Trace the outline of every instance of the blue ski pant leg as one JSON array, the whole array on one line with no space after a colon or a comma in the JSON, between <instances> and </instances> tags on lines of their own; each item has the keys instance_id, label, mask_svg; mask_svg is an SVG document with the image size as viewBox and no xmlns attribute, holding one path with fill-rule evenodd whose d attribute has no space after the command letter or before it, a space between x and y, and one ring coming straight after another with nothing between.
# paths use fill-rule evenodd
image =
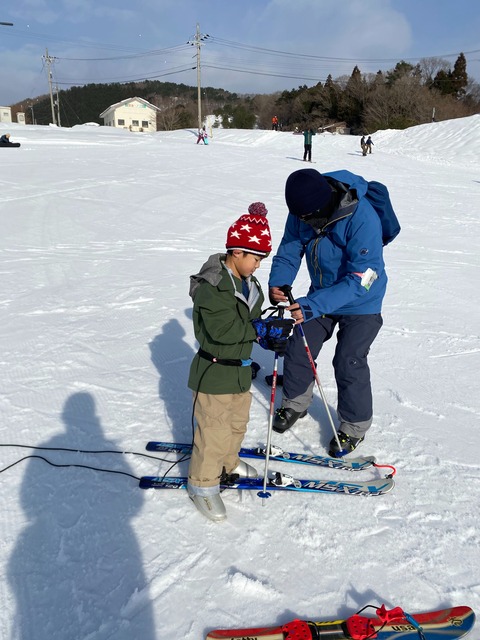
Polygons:
<instances>
[{"instance_id":1,"label":"blue ski pant leg","mask_svg":"<svg viewBox=\"0 0 480 640\"><path fill-rule=\"evenodd\" d=\"M299 412L306 410L311 404L315 379L299 328L295 328L289 340L286 353L284 357L283 374L283 395L282 406L290 407ZM302 325L309 348L313 359L316 359L324 343L332 336L336 322L332 317L323 317L310 320Z\"/></svg>"},{"instance_id":2,"label":"blue ski pant leg","mask_svg":"<svg viewBox=\"0 0 480 640\"><path fill-rule=\"evenodd\" d=\"M333 362L338 393L338 412L341 422L347 424L347 428L343 429L341 423L340 428L350 435L358 437L362 436L370 426L373 414L373 405L368 358L369 350L383 323L381 314L371 314L369 315L346 315L338 317L339 328L337 334L337 344Z\"/></svg>"}]
</instances>

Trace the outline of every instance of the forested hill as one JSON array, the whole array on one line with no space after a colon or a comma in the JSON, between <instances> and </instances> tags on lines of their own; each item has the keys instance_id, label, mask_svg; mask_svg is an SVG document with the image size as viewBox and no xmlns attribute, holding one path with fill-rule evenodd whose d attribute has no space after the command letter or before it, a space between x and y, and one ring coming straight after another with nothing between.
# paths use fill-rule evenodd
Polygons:
<instances>
[{"instance_id":1,"label":"forested hill","mask_svg":"<svg viewBox=\"0 0 480 640\"><path fill-rule=\"evenodd\" d=\"M59 92L60 112L60 118L62 126L70 126L87 122L96 122L103 125L103 120L98 116L109 106L128 98L137 97L143 98L156 106L166 109L172 108L179 114L179 127L192 125L195 121L197 94L197 87L173 83L147 80L142 82L130 83L90 84L82 86L76 86ZM15 115L17 111L25 111L27 123L31 124L48 125L52 120L52 114L50 96L45 95L37 98L27 100L12 106L12 118L16 120ZM237 94L220 89L208 87L202 89L202 100L215 106L238 100Z\"/></svg>"}]
</instances>

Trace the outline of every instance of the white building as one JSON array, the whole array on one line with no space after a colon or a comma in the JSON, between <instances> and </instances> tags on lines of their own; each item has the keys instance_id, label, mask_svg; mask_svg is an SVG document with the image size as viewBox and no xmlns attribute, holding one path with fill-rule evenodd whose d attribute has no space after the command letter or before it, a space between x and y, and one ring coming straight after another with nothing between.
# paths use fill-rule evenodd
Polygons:
<instances>
[{"instance_id":1,"label":"white building","mask_svg":"<svg viewBox=\"0 0 480 640\"><path fill-rule=\"evenodd\" d=\"M157 130L156 121L156 115L159 110L158 108L142 98L134 97L122 101L110 106L99 115L104 121L104 125L118 128L129 129L130 131L153 132Z\"/></svg>"},{"instance_id":2,"label":"white building","mask_svg":"<svg viewBox=\"0 0 480 640\"><path fill-rule=\"evenodd\" d=\"M12 121L11 108L9 107L0 106L0 122L3 123L11 123Z\"/></svg>"}]
</instances>

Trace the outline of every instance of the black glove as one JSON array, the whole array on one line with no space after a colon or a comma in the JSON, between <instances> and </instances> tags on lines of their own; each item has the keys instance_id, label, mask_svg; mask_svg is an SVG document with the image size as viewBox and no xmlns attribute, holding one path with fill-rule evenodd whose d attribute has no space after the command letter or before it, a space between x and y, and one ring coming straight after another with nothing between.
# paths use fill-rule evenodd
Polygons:
<instances>
[{"instance_id":1,"label":"black glove","mask_svg":"<svg viewBox=\"0 0 480 640\"><path fill-rule=\"evenodd\" d=\"M272 350L282 356L284 355L287 347L287 342L288 338L291 333L294 323L294 319L270 318L264 319L258 318L252 321L254 327L257 334L259 344L263 349Z\"/></svg>"}]
</instances>

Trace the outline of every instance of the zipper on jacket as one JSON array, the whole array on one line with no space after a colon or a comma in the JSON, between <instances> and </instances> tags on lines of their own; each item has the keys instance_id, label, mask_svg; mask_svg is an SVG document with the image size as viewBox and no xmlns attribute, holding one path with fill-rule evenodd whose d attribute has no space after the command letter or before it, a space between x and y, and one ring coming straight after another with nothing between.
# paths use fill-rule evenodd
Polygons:
<instances>
[{"instance_id":1,"label":"zipper on jacket","mask_svg":"<svg viewBox=\"0 0 480 640\"><path fill-rule=\"evenodd\" d=\"M333 221L327 222L322 228L319 232L318 237L314 241L310 254L310 257L313 268L314 274L317 275L318 274L320 288L323 288L323 273L319 263L317 250L318 244L326 235L325 229L329 225L337 222L352 215L354 211L351 211Z\"/></svg>"}]
</instances>

